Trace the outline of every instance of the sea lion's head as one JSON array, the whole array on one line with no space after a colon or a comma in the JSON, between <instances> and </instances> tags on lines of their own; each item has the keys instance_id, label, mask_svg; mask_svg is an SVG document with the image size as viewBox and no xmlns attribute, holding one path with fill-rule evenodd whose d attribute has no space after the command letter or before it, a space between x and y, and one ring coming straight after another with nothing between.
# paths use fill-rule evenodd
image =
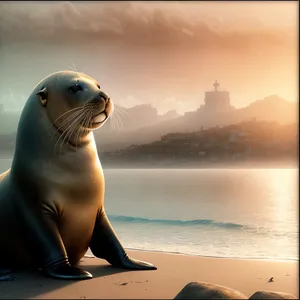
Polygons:
<instances>
[{"instance_id":1,"label":"sea lion's head","mask_svg":"<svg viewBox=\"0 0 300 300\"><path fill-rule=\"evenodd\" d=\"M50 75L43 80L37 87L36 92L37 98L41 106L45 111L52 124L56 127L57 131L70 135L72 130L74 134L78 132L88 132L102 126L109 118L113 111L113 104L109 97L101 88L98 82L94 79L86 74L70 71L61 71Z\"/></svg>"},{"instance_id":2,"label":"sea lion's head","mask_svg":"<svg viewBox=\"0 0 300 300\"><path fill-rule=\"evenodd\" d=\"M36 93L42 106L47 110L47 115L54 124L56 126L63 123L64 121L71 120L81 125L83 128L93 130L103 125L112 113L113 109L113 104L109 97L101 88L98 82L88 75L82 73L70 71L62 71L60 72L54 73L45 78L39 85L38 91Z\"/></svg>"}]
</instances>

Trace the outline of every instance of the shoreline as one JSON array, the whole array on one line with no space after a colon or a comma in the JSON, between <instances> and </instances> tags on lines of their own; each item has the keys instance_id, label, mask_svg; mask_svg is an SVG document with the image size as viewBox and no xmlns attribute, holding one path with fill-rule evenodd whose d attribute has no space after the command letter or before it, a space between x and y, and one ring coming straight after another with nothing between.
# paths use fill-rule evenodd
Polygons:
<instances>
[{"instance_id":1,"label":"shoreline","mask_svg":"<svg viewBox=\"0 0 300 300\"><path fill-rule=\"evenodd\" d=\"M224 162L218 162L212 163L208 162L200 163L190 161L185 163L175 162L165 162L153 159L153 161L149 163L137 162L133 161L129 162L125 162L118 164L112 164L106 163L100 156L100 159L103 169L167 169L186 169L190 170L197 169L205 170L214 169L298 169L299 167L298 160L288 160L280 162L276 161L256 161Z\"/></svg>"},{"instance_id":2,"label":"shoreline","mask_svg":"<svg viewBox=\"0 0 300 300\"><path fill-rule=\"evenodd\" d=\"M219 165L217 166L213 166L209 167L209 166L202 167L196 166L198 167L187 167L185 166L181 168L178 166L170 167L166 166L160 167L154 167L148 166L142 167L136 167L138 166L132 167L128 166L124 167L120 166L116 167L103 167L104 170L209 170L213 169L224 170L247 170L252 169L261 170L266 169L264 170L271 169L282 169L297 170L300 168L297 166L251 166L253 167L247 166L223 166Z\"/></svg>"},{"instance_id":3,"label":"shoreline","mask_svg":"<svg viewBox=\"0 0 300 300\"><path fill-rule=\"evenodd\" d=\"M126 247L125 249L132 252L141 252L154 253L171 255L175 255L192 257L203 258L224 259L244 260L257 261L261 261L282 262L299 262L299 258L281 258L277 259L275 258L271 258L253 257L255 258L249 257L241 257L219 256L209 255L195 254L191 254L179 252L174 252L158 250L150 250L144 249L128 248Z\"/></svg>"},{"instance_id":4,"label":"shoreline","mask_svg":"<svg viewBox=\"0 0 300 300\"><path fill-rule=\"evenodd\" d=\"M280 161L272 160L265 160L263 161L257 160L221 162L202 162L184 161L184 162L168 160L163 161L157 160L153 157L153 161L148 162L136 161L120 161L116 163L107 162L105 158L101 158L101 153L98 153L102 168L107 170L122 169L134 170L135 169L150 169L148 170L157 169L203 169L201 170L210 169L299 169L299 159L293 158ZM14 153L10 152L0 152L0 160L12 160Z\"/></svg>"},{"instance_id":5,"label":"shoreline","mask_svg":"<svg viewBox=\"0 0 300 300\"><path fill-rule=\"evenodd\" d=\"M281 163L264 163L266 164L257 163L245 162L225 164L220 163L220 164L215 163L211 164L207 163L203 164L192 164L194 163L186 164L177 164L172 165L168 164L164 165L164 164L157 165L153 164L152 165L146 164L138 164L134 162L129 162L128 164L112 165L107 164L101 160L101 156L100 158L101 163L104 170L162 170L195 170L228 169L232 170L251 169L288 169L295 170L299 169L299 165L295 161L291 162ZM1 156L0 152L0 160L11 160L14 158L11 156Z\"/></svg>"},{"instance_id":6,"label":"shoreline","mask_svg":"<svg viewBox=\"0 0 300 300\"><path fill-rule=\"evenodd\" d=\"M249 297L254 293L259 290L289 293L299 298L298 281L299 283L298 262L294 261L275 261L223 258L216 258L187 255L160 253L147 251L140 251L128 250L128 254L134 258L150 262L157 266L157 271L130 271L113 268L104 260L95 258L85 257L80 261L80 267L92 273L94 278L90 280L78 281L57 280L44 277L37 273L27 272L18 272L16 281L0 282L0 299L58 299L92 299L173 299L188 282L206 282L220 285L235 289ZM270 277L274 277L274 282L269 282Z\"/></svg>"}]
</instances>

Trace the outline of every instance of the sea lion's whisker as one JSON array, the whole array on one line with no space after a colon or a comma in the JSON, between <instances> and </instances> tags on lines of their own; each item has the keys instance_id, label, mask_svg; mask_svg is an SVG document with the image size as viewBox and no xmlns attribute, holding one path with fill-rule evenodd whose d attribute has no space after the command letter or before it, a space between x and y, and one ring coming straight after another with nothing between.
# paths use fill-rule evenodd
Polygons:
<instances>
[{"instance_id":1,"label":"sea lion's whisker","mask_svg":"<svg viewBox=\"0 0 300 300\"><path fill-rule=\"evenodd\" d=\"M76 72L77 76L80 78L81 78L76 69L74 62L72 60L72 65L68 64L68 66L71 71Z\"/></svg>"},{"instance_id":2,"label":"sea lion's whisker","mask_svg":"<svg viewBox=\"0 0 300 300\"><path fill-rule=\"evenodd\" d=\"M114 111L113 115L111 115L113 122L114 126L113 130L115 131L118 129L116 129L118 124L117 121L116 116L116 112Z\"/></svg>"},{"instance_id":3,"label":"sea lion's whisker","mask_svg":"<svg viewBox=\"0 0 300 300\"><path fill-rule=\"evenodd\" d=\"M120 125L121 123L122 128L121 129L123 129L123 124L121 119L119 115L118 114L117 110L116 112L116 116L119 123ZM120 127L118 128L120 129Z\"/></svg>"},{"instance_id":4,"label":"sea lion's whisker","mask_svg":"<svg viewBox=\"0 0 300 300\"><path fill-rule=\"evenodd\" d=\"M116 110L119 112L121 112L126 115L132 120L135 121L131 114L124 109L125 108L120 107L116 107Z\"/></svg>"},{"instance_id":5,"label":"sea lion's whisker","mask_svg":"<svg viewBox=\"0 0 300 300\"><path fill-rule=\"evenodd\" d=\"M113 129L112 126L112 118L110 116L109 121L111 131Z\"/></svg>"},{"instance_id":6,"label":"sea lion's whisker","mask_svg":"<svg viewBox=\"0 0 300 300\"><path fill-rule=\"evenodd\" d=\"M118 111L116 111L116 115L119 121L121 126L121 130L125 128L124 127L122 119Z\"/></svg>"},{"instance_id":7,"label":"sea lion's whisker","mask_svg":"<svg viewBox=\"0 0 300 300\"><path fill-rule=\"evenodd\" d=\"M113 132L113 117L111 114L110 119L109 121L111 125L111 129Z\"/></svg>"},{"instance_id":8,"label":"sea lion's whisker","mask_svg":"<svg viewBox=\"0 0 300 300\"><path fill-rule=\"evenodd\" d=\"M113 132L115 129L115 117L112 113L112 115L110 115L110 119L111 129Z\"/></svg>"},{"instance_id":9,"label":"sea lion's whisker","mask_svg":"<svg viewBox=\"0 0 300 300\"><path fill-rule=\"evenodd\" d=\"M81 78L77 71L77 70L73 61L72 63L74 67L74 69L78 77Z\"/></svg>"},{"instance_id":10,"label":"sea lion's whisker","mask_svg":"<svg viewBox=\"0 0 300 300\"><path fill-rule=\"evenodd\" d=\"M81 115L77 116L71 123L65 131L66 132L65 135L64 139L63 139L61 147L63 147L66 140L66 145L70 142L73 132L75 131L77 127L79 127L78 130L80 129L80 124L77 123L80 123L80 119L85 116L85 112L83 111Z\"/></svg>"},{"instance_id":11,"label":"sea lion's whisker","mask_svg":"<svg viewBox=\"0 0 300 300\"><path fill-rule=\"evenodd\" d=\"M111 118L112 119L113 129L114 132L115 130L115 117L113 114Z\"/></svg>"},{"instance_id":12,"label":"sea lion's whisker","mask_svg":"<svg viewBox=\"0 0 300 300\"><path fill-rule=\"evenodd\" d=\"M74 143L75 141L76 151L77 151L78 144L81 137L81 132L85 132L85 127L86 117L85 114L82 121L82 125L83 129L81 130L80 131L80 126L75 135L75 139Z\"/></svg>"},{"instance_id":13,"label":"sea lion's whisker","mask_svg":"<svg viewBox=\"0 0 300 300\"><path fill-rule=\"evenodd\" d=\"M81 107L77 107L69 110L59 116L56 120L52 122L52 126L53 124L54 126L57 121L68 113L73 112L79 110L83 108L83 106L79 106Z\"/></svg>"},{"instance_id":14,"label":"sea lion's whisker","mask_svg":"<svg viewBox=\"0 0 300 300\"><path fill-rule=\"evenodd\" d=\"M117 131L117 120L115 114L114 115L114 130Z\"/></svg>"},{"instance_id":15,"label":"sea lion's whisker","mask_svg":"<svg viewBox=\"0 0 300 300\"><path fill-rule=\"evenodd\" d=\"M133 122L135 125L136 123L136 122L134 118L130 115L131 114L127 112L124 108L117 105L114 105L116 109L116 110L120 112L121 111L127 115Z\"/></svg>"},{"instance_id":16,"label":"sea lion's whisker","mask_svg":"<svg viewBox=\"0 0 300 300\"><path fill-rule=\"evenodd\" d=\"M84 117L81 115L74 120L72 122L68 127L63 133L61 136L63 136L64 133L64 138L63 138L59 153L59 155L62 149L63 149L64 145L67 145L70 141L72 134L76 128L76 125L78 125L78 121L79 121L81 117Z\"/></svg>"},{"instance_id":17,"label":"sea lion's whisker","mask_svg":"<svg viewBox=\"0 0 300 300\"><path fill-rule=\"evenodd\" d=\"M127 111L122 107L118 105L114 104L114 106L118 109L122 111L130 117L133 117L127 112L129 111Z\"/></svg>"},{"instance_id":18,"label":"sea lion's whisker","mask_svg":"<svg viewBox=\"0 0 300 300\"><path fill-rule=\"evenodd\" d=\"M121 115L122 116L124 116L124 112L117 107L115 107L115 111L119 112Z\"/></svg>"},{"instance_id":19,"label":"sea lion's whisker","mask_svg":"<svg viewBox=\"0 0 300 300\"><path fill-rule=\"evenodd\" d=\"M55 128L56 129L54 133L53 132L53 136L58 132L59 132L62 127L71 120L75 117L81 113L82 109L82 107L79 108L81 109L75 110L75 108L70 116L69 116L58 126L55 125L54 122L52 124ZM68 112L70 112L69 110Z\"/></svg>"},{"instance_id":20,"label":"sea lion's whisker","mask_svg":"<svg viewBox=\"0 0 300 300\"><path fill-rule=\"evenodd\" d=\"M74 119L81 114L83 110L82 110L74 112L72 115L71 115L66 118L60 125L61 126L58 126L53 134L53 136L58 132L62 131L61 130L64 126L69 124Z\"/></svg>"},{"instance_id":21,"label":"sea lion's whisker","mask_svg":"<svg viewBox=\"0 0 300 300\"><path fill-rule=\"evenodd\" d=\"M87 126L88 128L89 126L89 118L86 114L83 121L83 129L82 131L78 130L78 140L77 140L78 142L80 138L88 132Z\"/></svg>"},{"instance_id":22,"label":"sea lion's whisker","mask_svg":"<svg viewBox=\"0 0 300 300\"><path fill-rule=\"evenodd\" d=\"M77 152L77 149L78 143L82 135L84 135L84 134L86 130L85 131L86 120L87 118L86 113L83 117L83 118L82 122L81 120L82 126L79 127L77 131L75 135L75 139L74 143L75 141L76 150ZM80 127L82 127L82 130L79 129L81 129Z\"/></svg>"},{"instance_id":23,"label":"sea lion's whisker","mask_svg":"<svg viewBox=\"0 0 300 300\"><path fill-rule=\"evenodd\" d=\"M77 120L80 121L75 123L70 129L69 132L70 132L68 136L67 142L66 144L70 143L73 133L74 135L74 144L77 152L78 141L80 140L80 132L82 131L81 128L81 124L79 123L83 123L84 118L85 120L85 115L84 115L82 116L83 120Z\"/></svg>"},{"instance_id":24,"label":"sea lion's whisker","mask_svg":"<svg viewBox=\"0 0 300 300\"><path fill-rule=\"evenodd\" d=\"M55 126L53 121L52 125L54 126L55 130L52 135L53 137L58 133L62 130L61 129L65 126L65 124L69 122L73 119L78 115L80 114L80 111L74 111L76 112L72 112L72 114L65 119L59 126Z\"/></svg>"},{"instance_id":25,"label":"sea lion's whisker","mask_svg":"<svg viewBox=\"0 0 300 300\"><path fill-rule=\"evenodd\" d=\"M62 122L61 123L57 128L57 130L61 129L66 123L70 121L70 119L71 119L76 116L80 114L81 114L84 109L82 109L74 112L69 116Z\"/></svg>"},{"instance_id":26,"label":"sea lion's whisker","mask_svg":"<svg viewBox=\"0 0 300 300\"><path fill-rule=\"evenodd\" d=\"M74 71L72 66L69 64L68 63L68 68L72 71Z\"/></svg>"},{"instance_id":27,"label":"sea lion's whisker","mask_svg":"<svg viewBox=\"0 0 300 300\"><path fill-rule=\"evenodd\" d=\"M114 113L117 113L115 114L120 113L120 116L123 117L124 117L124 116L123 112L119 111L118 108L115 108L114 111Z\"/></svg>"},{"instance_id":28,"label":"sea lion's whisker","mask_svg":"<svg viewBox=\"0 0 300 300\"><path fill-rule=\"evenodd\" d=\"M79 122L77 121L84 115L85 111L83 109L80 114L75 116L73 120L71 121L69 125L62 133L59 137L55 145L54 149L55 149L57 145L63 136L68 134L69 128L72 127L75 122ZM65 137L64 137L62 145L64 144Z\"/></svg>"}]
</instances>

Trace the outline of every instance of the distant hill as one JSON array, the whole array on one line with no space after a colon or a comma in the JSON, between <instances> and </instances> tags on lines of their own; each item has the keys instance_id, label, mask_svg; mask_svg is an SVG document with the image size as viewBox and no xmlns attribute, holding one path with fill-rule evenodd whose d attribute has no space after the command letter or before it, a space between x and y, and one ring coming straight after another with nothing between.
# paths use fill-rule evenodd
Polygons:
<instances>
[{"instance_id":1,"label":"distant hill","mask_svg":"<svg viewBox=\"0 0 300 300\"><path fill-rule=\"evenodd\" d=\"M96 141L98 142L98 146L105 151L110 149L121 148L128 145L128 141L119 139L118 136L134 134L135 130L141 128L145 128L157 125L176 119L180 117L176 110L170 110L165 114L159 115L156 108L146 104L141 104L143 105L138 105L131 108L121 108L118 106L115 107L115 111L112 117L101 129L94 132Z\"/></svg>"},{"instance_id":2,"label":"distant hill","mask_svg":"<svg viewBox=\"0 0 300 300\"><path fill-rule=\"evenodd\" d=\"M174 109L163 115L158 115L157 110L150 105L145 104L136 106L131 108L116 108L117 113L100 129L95 131L95 138L100 152L105 151L112 151L126 147L132 144L142 144L151 142L159 139L163 135L174 132L189 132L216 126L223 126L251 120L275 121L284 124L298 122L298 104L294 102L289 102L275 95L272 95L253 102L245 108L237 109L227 113L219 114L208 114L201 108L196 111L188 112L184 116L180 116ZM0 135L14 134L16 131L20 113L4 113L0 114ZM5 142L0 139L0 152Z\"/></svg>"},{"instance_id":3,"label":"distant hill","mask_svg":"<svg viewBox=\"0 0 300 300\"><path fill-rule=\"evenodd\" d=\"M213 114L204 113L204 110L200 108L196 111L186 113L184 116L175 118L170 120L166 120L151 126L145 126L135 130L125 131L116 131L112 133L106 138L104 132L100 130L97 133L97 140L99 147L105 150L108 148L113 149L118 149L120 145L124 146L134 144L141 144L151 142L160 139L161 136L172 132L187 132L215 126L223 126L251 120L275 121L282 124L298 122L298 104L294 102L289 102L276 95L272 95L260 100L253 102L245 108L237 109L227 113Z\"/></svg>"},{"instance_id":4,"label":"distant hill","mask_svg":"<svg viewBox=\"0 0 300 300\"><path fill-rule=\"evenodd\" d=\"M280 97L276 95L272 95L260 100L255 101L245 108L240 109L234 112L233 116L237 121L241 121L246 119L255 118L258 120L272 121L276 121L282 124L285 124L293 122L297 122L298 118L298 104L294 102L289 102Z\"/></svg>"},{"instance_id":5,"label":"distant hill","mask_svg":"<svg viewBox=\"0 0 300 300\"><path fill-rule=\"evenodd\" d=\"M267 166L296 166L298 159L298 128L297 123L283 125L276 122L252 120L222 127L213 127L187 133L170 133L153 142L139 145L133 145L117 151L100 153L103 166L108 167L124 167L128 168L145 167L194 167L218 165L236 166L238 164L251 166L255 165Z\"/></svg>"},{"instance_id":6,"label":"distant hill","mask_svg":"<svg viewBox=\"0 0 300 300\"><path fill-rule=\"evenodd\" d=\"M119 129L126 130L130 130L140 128L140 127L151 126L163 121L168 121L180 117L176 110L172 110L163 115L158 115L157 109L148 104L139 105L129 108L123 108L119 106L115 106L115 116L113 116L115 123L118 123Z\"/></svg>"}]
</instances>

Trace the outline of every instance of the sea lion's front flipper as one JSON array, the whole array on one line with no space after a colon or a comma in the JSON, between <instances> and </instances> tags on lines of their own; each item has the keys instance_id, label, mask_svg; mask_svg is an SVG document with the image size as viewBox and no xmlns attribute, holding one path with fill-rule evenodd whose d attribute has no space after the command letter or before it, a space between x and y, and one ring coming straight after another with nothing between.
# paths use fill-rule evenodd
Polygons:
<instances>
[{"instance_id":1,"label":"sea lion's front flipper","mask_svg":"<svg viewBox=\"0 0 300 300\"><path fill-rule=\"evenodd\" d=\"M55 268L49 268L43 269L44 273L48 276L59 279L74 280L84 280L93 278L93 276L88 272L78 268L74 267L72 267L68 262L67 264L61 265Z\"/></svg>"},{"instance_id":2,"label":"sea lion's front flipper","mask_svg":"<svg viewBox=\"0 0 300 300\"><path fill-rule=\"evenodd\" d=\"M46 275L54 278L72 280L80 280L92 278L92 275L88 272L75 267L71 266L68 260L67 254L62 240L53 214L50 210L38 208L34 203L29 203L24 199L20 199L17 203L16 208L18 217L23 225L22 227L23 233L26 237L30 250L38 262L38 264Z\"/></svg>"},{"instance_id":3,"label":"sea lion's front flipper","mask_svg":"<svg viewBox=\"0 0 300 300\"><path fill-rule=\"evenodd\" d=\"M106 259L112 266L126 269L139 270L156 270L157 268L153 265L149 263L143 261L135 260L129 257L118 239L104 211L99 212L96 220L92 238L90 244L90 248L93 253L96 257Z\"/></svg>"}]
</instances>

